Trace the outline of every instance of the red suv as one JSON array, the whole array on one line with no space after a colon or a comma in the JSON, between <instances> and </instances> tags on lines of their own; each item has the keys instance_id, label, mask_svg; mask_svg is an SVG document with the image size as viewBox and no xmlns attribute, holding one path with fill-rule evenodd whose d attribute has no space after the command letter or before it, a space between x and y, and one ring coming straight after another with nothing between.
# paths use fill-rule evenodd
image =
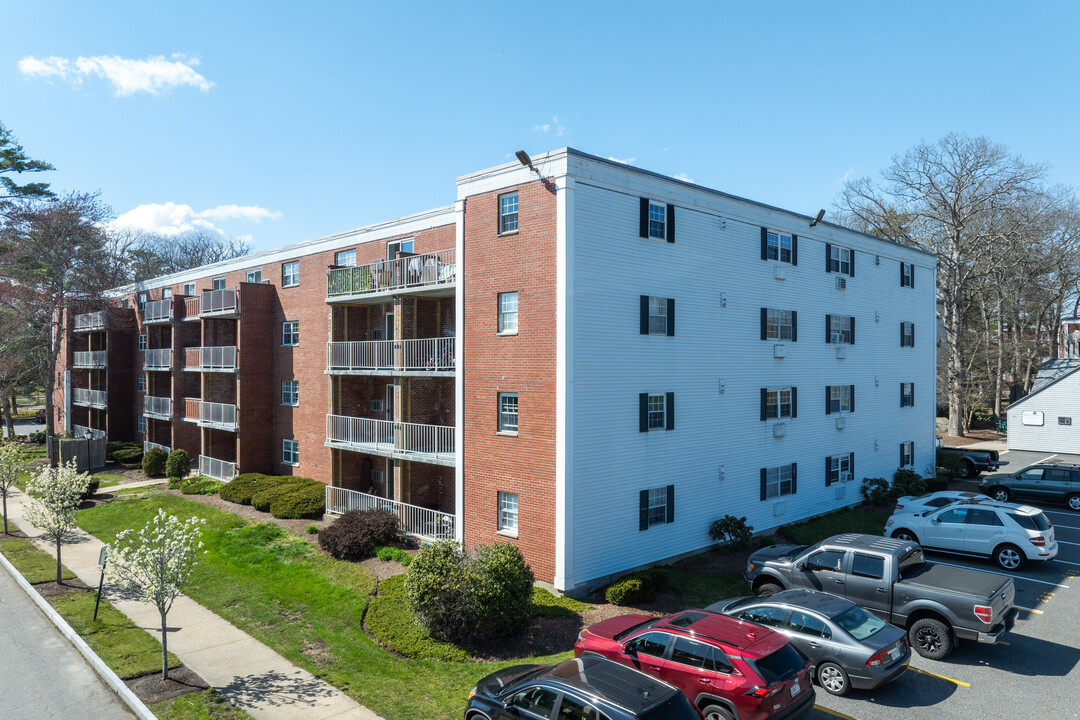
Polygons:
<instances>
[{"instance_id":1,"label":"red suv","mask_svg":"<svg viewBox=\"0 0 1080 720\"><path fill-rule=\"evenodd\" d=\"M811 661L790 643L785 635L759 625L703 610L689 610L668 617L658 618L640 615L625 615L601 622L581 631L575 644L575 656L594 653L651 674L679 688L695 705L707 720L794 720L803 716L814 704L815 694L808 671Z\"/></svg>"}]
</instances>

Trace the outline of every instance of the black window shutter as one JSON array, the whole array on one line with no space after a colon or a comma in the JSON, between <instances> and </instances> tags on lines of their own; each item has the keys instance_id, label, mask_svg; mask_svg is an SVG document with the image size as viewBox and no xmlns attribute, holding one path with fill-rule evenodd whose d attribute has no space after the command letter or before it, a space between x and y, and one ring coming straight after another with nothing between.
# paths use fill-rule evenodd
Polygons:
<instances>
[{"instance_id":1,"label":"black window shutter","mask_svg":"<svg viewBox=\"0 0 1080 720\"><path fill-rule=\"evenodd\" d=\"M666 395L666 410L665 414L666 424L666 430L673 430L675 426L674 419L674 393L669 391Z\"/></svg>"},{"instance_id":2,"label":"black window shutter","mask_svg":"<svg viewBox=\"0 0 1080 720\"><path fill-rule=\"evenodd\" d=\"M760 388L760 421L767 421L767 388Z\"/></svg>"},{"instance_id":3,"label":"black window shutter","mask_svg":"<svg viewBox=\"0 0 1080 720\"><path fill-rule=\"evenodd\" d=\"M900 406L904 408L905 383L900 383Z\"/></svg>"},{"instance_id":4,"label":"black window shutter","mask_svg":"<svg viewBox=\"0 0 1080 720\"><path fill-rule=\"evenodd\" d=\"M855 318L853 315L850 320L850 329L851 327L850 336L851 344L854 345L856 341L855 328Z\"/></svg>"},{"instance_id":5,"label":"black window shutter","mask_svg":"<svg viewBox=\"0 0 1080 720\"><path fill-rule=\"evenodd\" d=\"M639 432L648 432L649 428L648 423L648 393L640 393L639 398Z\"/></svg>"},{"instance_id":6,"label":"black window shutter","mask_svg":"<svg viewBox=\"0 0 1080 720\"><path fill-rule=\"evenodd\" d=\"M915 460L914 445L914 441L911 441L909 445L910 446L911 456L911 462L914 466Z\"/></svg>"},{"instance_id":7,"label":"black window shutter","mask_svg":"<svg viewBox=\"0 0 1080 720\"><path fill-rule=\"evenodd\" d=\"M825 342L830 344L831 340L831 315L826 314L825 319Z\"/></svg>"},{"instance_id":8,"label":"black window shutter","mask_svg":"<svg viewBox=\"0 0 1080 720\"><path fill-rule=\"evenodd\" d=\"M639 531L644 531L648 529L648 516L649 494L649 490L641 490L639 494Z\"/></svg>"},{"instance_id":9,"label":"black window shutter","mask_svg":"<svg viewBox=\"0 0 1080 720\"><path fill-rule=\"evenodd\" d=\"M791 264L796 267L797 265L798 236L793 234L791 237Z\"/></svg>"},{"instance_id":10,"label":"black window shutter","mask_svg":"<svg viewBox=\"0 0 1080 720\"><path fill-rule=\"evenodd\" d=\"M851 249L849 259L849 274L850 278L855 276L855 262L856 252Z\"/></svg>"},{"instance_id":11,"label":"black window shutter","mask_svg":"<svg viewBox=\"0 0 1080 720\"><path fill-rule=\"evenodd\" d=\"M915 268L914 264L911 264L911 271L910 278L909 287L914 288L914 284Z\"/></svg>"},{"instance_id":12,"label":"black window shutter","mask_svg":"<svg viewBox=\"0 0 1080 720\"><path fill-rule=\"evenodd\" d=\"M914 383L911 383L910 386L911 393L910 394L911 401L911 405L914 406Z\"/></svg>"},{"instance_id":13,"label":"black window shutter","mask_svg":"<svg viewBox=\"0 0 1080 720\"><path fill-rule=\"evenodd\" d=\"M639 234L641 238L649 238L649 199L644 197L640 199L640 217Z\"/></svg>"},{"instance_id":14,"label":"black window shutter","mask_svg":"<svg viewBox=\"0 0 1080 720\"><path fill-rule=\"evenodd\" d=\"M767 468L760 468L760 500L765 502L767 494Z\"/></svg>"},{"instance_id":15,"label":"black window shutter","mask_svg":"<svg viewBox=\"0 0 1080 720\"><path fill-rule=\"evenodd\" d=\"M667 493L666 516L666 523L673 523L675 518L674 513L674 499L675 501L674 484L666 486Z\"/></svg>"},{"instance_id":16,"label":"black window shutter","mask_svg":"<svg viewBox=\"0 0 1080 720\"><path fill-rule=\"evenodd\" d=\"M849 453L849 472L853 480L855 478L854 461L854 452Z\"/></svg>"},{"instance_id":17,"label":"black window shutter","mask_svg":"<svg viewBox=\"0 0 1080 720\"><path fill-rule=\"evenodd\" d=\"M827 243L825 245L825 269L826 273L831 272L831 244Z\"/></svg>"},{"instance_id":18,"label":"black window shutter","mask_svg":"<svg viewBox=\"0 0 1080 720\"><path fill-rule=\"evenodd\" d=\"M900 467L904 466L905 453L904 450L905 443L900 443Z\"/></svg>"},{"instance_id":19,"label":"black window shutter","mask_svg":"<svg viewBox=\"0 0 1080 720\"><path fill-rule=\"evenodd\" d=\"M906 263L902 262L900 264L900 283L902 287L905 286L905 275Z\"/></svg>"},{"instance_id":20,"label":"black window shutter","mask_svg":"<svg viewBox=\"0 0 1080 720\"><path fill-rule=\"evenodd\" d=\"M767 340L767 319L768 309L764 307L760 309L760 340Z\"/></svg>"},{"instance_id":21,"label":"black window shutter","mask_svg":"<svg viewBox=\"0 0 1080 720\"><path fill-rule=\"evenodd\" d=\"M797 415L797 387L791 387L791 417L796 419Z\"/></svg>"},{"instance_id":22,"label":"black window shutter","mask_svg":"<svg viewBox=\"0 0 1080 720\"><path fill-rule=\"evenodd\" d=\"M640 334L645 335L649 335L649 296L644 296L640 296Z\"/></svg>"},{"instance_id":23,"label":"black window shutter","mask_svg":"<svg viewBox=\"0 0 1080 720\"><path fill-rule=\"evenodd\" d=\"M905 346L904 329L904 322L900 322L900 345L901 347Z\"/></svg>"},{"instance_id":24,"label":"black window shutter","mask_svg":"<svg viewBox=\"0 0 1080 720\"><path fill-rule=\"evenodd\" d=\"M791 463L791 494L797 493L797 463Z\"/></svg>"},{"instance_id":25,"label":"black window shutter","mask_svg":"<svg viewBox=\"0 0 1080 720\"><path fill-rule=\"evenodd\" d=\"M667 216L666 239L668 243L675 243L675 206L672 204L667 204Z\"/></svg>"},{"instance_id":26,"label":"black window shutter","mask_svg":"<svg viewBox=\"0 0 1080 720\"><path fill-rule=\"evenodd\" d=\"M796 343L797 339L797 311L791 311L791 341Z\"/></svg>"},{"instance_id":27,"label":"black window shutter","mask_svg":"<svg viewBox=\"0 0 1080 720\"><path fill-rule=\"evenodd\" d=\"M911 335L910 339L909 346L913 347L914 345L914 323L909 323L911 331Z\"/></svg>"},{"instance_id":28,"label":"black window shutter","mask_svg":"<svg viewBox=\"0 0 1080 720\"><path fill-rule=\"evenodd\" d=\"M831 456L825 456L825 472L826 486L832 485L831 472Z\"/></svg>"},{"instance_id":29,"label":"black window shutter","mask_svg":"<svg viewBox=\"0 0 1080 720\"><path fill-rule=\"evenodd\" d=\"M830 402L831 398L831 386L825 386L825 411L827 415L831 413L831 406Z\"/></svg>"},{"instance_id":30,"label":"black window shutter","mask_svg":"<svg viewBox=\"0 0 1080 720\"><path fill-rule=\"evenodd\" d=\"M850 412L855 412L855 385L850 385Z\"/></svg>"},{"instance_id":31,"label":"black window shutter","mask_svg":"<svg viewBox=\"0 0 1080 720\"><path fill-rule=\"evenodd\" d=\"M760 230L760 243L761 247L760 252L761 256L761 260L768 260L768 244L767 237L768 233L767 228L763 226Z\"/></svg>"},{"instance_id":32,"label":"black window shutter","mask_svg":"<svg viewBox=\"0 0 1080 720\"><path fill-rule=\"evenodd\" d=\"M672 297L667 300L667 336L675 336L675 301Z\"/></svg>"}]
</instances>

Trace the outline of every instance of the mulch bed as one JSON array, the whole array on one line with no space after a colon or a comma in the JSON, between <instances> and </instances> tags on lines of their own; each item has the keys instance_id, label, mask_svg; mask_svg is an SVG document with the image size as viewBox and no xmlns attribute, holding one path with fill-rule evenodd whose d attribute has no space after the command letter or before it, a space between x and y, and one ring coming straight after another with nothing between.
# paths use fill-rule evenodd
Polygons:
<instances>
[{"instance_id":1,"label":"mulch bed","mask_svg":"<svg viewBox=\"0 0 1080 720\"><path fill-rule=\"evenodd\" d=\"M145 704L149 705L190 693L207 690L210 686L200 677L186 666L182 666L169 670L169 679L162 681L160 671L147 675L124 681L128 688Z\"/></svg>"},{"instance_id":2,"label":"mulch bed","mask_svg":"<svg viewBox=\"0 0 1080 720\"><path fill-rule=\"evenodd\" d=\"M51 598L61 596L70 593L93 589L77 578L64 579L60 584L53 581L38 583L33 585L34 589L44 598Z\"/></svg>"}]
</instances>

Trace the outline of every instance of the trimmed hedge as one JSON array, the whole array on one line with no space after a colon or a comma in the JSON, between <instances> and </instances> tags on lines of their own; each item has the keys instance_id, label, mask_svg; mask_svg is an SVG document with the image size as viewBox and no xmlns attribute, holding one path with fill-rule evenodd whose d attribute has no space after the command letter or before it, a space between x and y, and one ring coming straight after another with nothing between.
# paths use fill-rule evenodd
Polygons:
<instances>
[{"instance_id":1,"label":"trimmed hedge","mask_svg":"<svg viewBox=\"0 0 1080 720\"><path fill-rule=\"evenodd\" d=\"M190 473L191 467L190 459L186 451L178 448L169 453L165 466L165 473L170 478L185 478Z\"/></svg>"},{"instance_id":2,"label":"trimmed hedge","mask_svg":"<svg viewBox=\"0 0 1080 720\"><path fill-rule=\"evenodd\" d=\"M270 511L271 504L279 498L301 488L308 487L317 482L310 478L289 476L271 476L252 497L251 506L257 510L264 512ZM319 482L320 488L325 487Z\"/></svg>"},{"instance_id":3,"label":"trimmed hedge","mask_svg":"<svg viewBox=\"0 0 1080 720\"><path fill-rule=\"evenodd\" d=\"M141 443L125 441L110 441L106 443L106 459L128 464L137 463L141 462L143 450L143 447ZM128 459L122 459L116 455L118 452L122 453L123 457Z\"/></svg>"},{"instance_id":4,"label":"trimmed hedge","mask_svg":"<svg viewBox=\"0 0 1080 720\"><path fill-rule=\"evenodd\" d=\"M114 461L127 465L137 465L141 463L143 458L143 452L141 448L122 448L114 451L113 456Z\"/></svg>"},{"instance_id":5,"label":"trimmed hedge","mask_svg":"<svg viewBox=\"0 0 1080 720\"><path fill-rule=\"evenodd\" d=\"M605 592L605 599L610 603L616 605L633 605L654 600L657 592L667 588L667 575L661 570L654 568L629 574L609 586Z\"/></svg>"},{"instance_id":6,"label":"trimmed hedge","mask_svg":"<svg viewBox=\"0 0 1080 720\"><path fill-rule=\"evenodd\" d=\"M260 473L244 473L223 486L219 491L219 497L227 501L244 505L250 505L254 494L261 490L270 477Z\"/></svg>"},{"instance_id":7,"label":"trimmed hedge","mask_svg":"<svg viewBox=\"0 0 1080 720\"><path fill-rule=\"evenodd\" d=\"M273 517L281 519L297 519L301 518L320 519L325 512L326 485L313 480L313 484L296 487L292 491L276 496L270 504L269 510Z\"/></svg>"},{"instance_id":8,"label":"trimmed hedge","mask_svg":"<svg viewBox=\"0 0 1080 720\"><path fill-rule=\"evenodd\" d=\"M398 518L388 510L374 509L362 511L351 510L343 514L333 523L318 532L319 545L331 556L339 559L355 561L364 559L370 555L376 546L388 545L398 537Z\"/></svg>"},{"instance_id":9,"label":"trimmed hedge","mask_svg":"<svg viewBox=\"0 0 1080 720\"><path fill-rule=\"evenodd\" d=\"M148 477L155 478L164 476L168 455L162 448L152 448L142 457L142 469L144 474Z\"/></svg>"}]
</instances>

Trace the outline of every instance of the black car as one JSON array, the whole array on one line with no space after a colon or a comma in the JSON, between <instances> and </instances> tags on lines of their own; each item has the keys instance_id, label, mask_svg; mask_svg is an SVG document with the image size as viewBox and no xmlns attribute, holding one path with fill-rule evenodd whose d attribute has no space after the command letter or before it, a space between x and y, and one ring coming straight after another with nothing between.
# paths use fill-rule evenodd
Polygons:
<instances>
[{"instance_id":1,"label":"black car","mask_svg":"<svg viewBox=\"0 0 1080 720\"><path fill-rule=\"evenodd\" d=\"M700 720L701 716L691 703L677 688L632 668L595 655L586 655L554 666L522 665L509 667L481 679L471 693L464 720L603 720Z\"/></svg>"}]
</instances>

